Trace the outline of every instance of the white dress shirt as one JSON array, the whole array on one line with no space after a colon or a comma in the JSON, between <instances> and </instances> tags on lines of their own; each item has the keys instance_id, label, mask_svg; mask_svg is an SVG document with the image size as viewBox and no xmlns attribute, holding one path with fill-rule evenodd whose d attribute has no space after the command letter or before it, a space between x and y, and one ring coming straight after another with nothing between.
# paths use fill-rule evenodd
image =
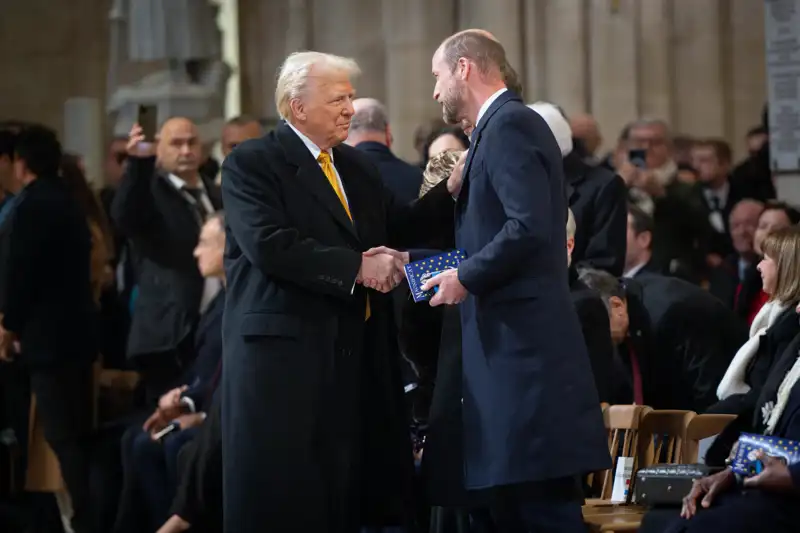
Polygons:
<instances>
[{"instance_id":1,"label":"white dress shirt","mask_svg":"<svg viewBox=\"0 0 800 533\"><path fill-rule=\"evenodd\" d=\"M493 94L486 100L479 110L476 118L475 127L477 130L477 127L480 122L480 120L489 108L494 101L508 89L504 87Z\"/></svg>"}]
</instances>

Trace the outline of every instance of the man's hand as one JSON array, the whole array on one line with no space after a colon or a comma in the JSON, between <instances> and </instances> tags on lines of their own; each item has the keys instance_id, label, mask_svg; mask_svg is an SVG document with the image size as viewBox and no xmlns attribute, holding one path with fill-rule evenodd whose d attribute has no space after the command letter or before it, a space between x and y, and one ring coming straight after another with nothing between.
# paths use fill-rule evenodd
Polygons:
<instances>
[{"instance_id":1,"label":"man's hand","mask_svg":"<svg viewBox=\"0 0 800 533\"><path fill-rule=\"evenodd\" d=\"M142 429L152 435L164 429L174 418L170 417L160 409L156 409L144 423Z\"/></svg>"},{"instance_id":2,"label":"man's hand","mask_svg":"<svg viewBox=\"0 0 800 533\"><path fill-rule=\"evenodd\" d=\"M147 142L142 129L138 123L133 125L133 126L129 134L128 142L126 146L126 150L129 155L133 157L148 157L155 154L155 145L151 142Z\"/></svg>"},{"instance_id":3,"label":"man's hand","mask_svg":"<svg viewBox=\"0 0 800 533\"><path fill-rule=\"evenodd\" d=\"M710 476L694 481L693 486L689 494L684 497L681 513L681 518L690 519L697 513L697 502L702 496L701 507L708 508L711 506L716 495L729 489L735 484L735 477L733 473L729 468Z\"/></svg>"},{"instance_id":4,"label":"man's hand","mask_svg":"<svg viewBox=\"0 0 800 533\"><path fill-rule=\"evenodd\" d=\"M204 413L192 413L190 414L185 414L178 417L173 421L177 422L179 425L181 430L186 430L191 428L196 427L202 424L206 417Z\"/></svg>"},{"instance_id":5,"label":"man's hand","mask_svg":"<svg viewBox=\"0 0 800 533\"><path fill-rule=\"evenodd\" d=\"M181 405L181 396L188 388L187 384L182 386L175 388L162 395L158 403L158 408L165 411L177 408L179 409Z\"/></svg>"},{"instance_id":6,"label":"man's hand","mask_svg":"<svg viewBox=\"0 0 800 533\"><path fill-rule=\"evenodd\" d=\"M394 257L401 262L402 266L408 264L410 260L409 252L405 251L399 251L383 246L375 247L363 252L362 256L373 256L381 254L388 254Z\"/></svg>"},{"instance_id":7,"label":"man's hand","mask_svg":"<svg viewBox=\"0 0 800 533\"><path fill-rule=\"evenodd\" d=\"M403 278L403 265L400 259L388 253L379 253L376 255L362 255L362 264L357 277L357 282L362 283L365 287L377 290L386 293L391 291Z\"/></svg>"},{"instance_id":8,"label":"man's hand","mask_svg":"<svg viewBox=\"0 0 800 533\"><path fill-rule=\"evenodd\" d=\"M763 463L764 468L760 474L744 480L744 488L757 488L769 491L780 492L789 492L794 490L794 485L787 465L781 460L771 456L765 455L763 451L759 451L756 456Z\"/></svg>"},{"instance_id":9,"label":"man's hand","mask_svg":"<svg viewBox=\"0 0 800 533\"><path fill-rule=\"evenodd\" d=\"M460 192L463 179L463 174L467 157L469 152L464 150L451 173L450 177L448 178L447 185L448 192L455 198Z\"/></svg>"},{"instance_id":10,"label":"man's hand","mask_svg":"<svg viewBox=\"0 0 800 533\"><path fill-rule=\"evenodd\" d=\"M457 269L449 269L431 278L423 285L422 290L427 291L438 286L439 288L430 301L430 306L447 305L455 305L464 301L469 294L458 278L458 273Z\"/></svg>"}]
</instances>

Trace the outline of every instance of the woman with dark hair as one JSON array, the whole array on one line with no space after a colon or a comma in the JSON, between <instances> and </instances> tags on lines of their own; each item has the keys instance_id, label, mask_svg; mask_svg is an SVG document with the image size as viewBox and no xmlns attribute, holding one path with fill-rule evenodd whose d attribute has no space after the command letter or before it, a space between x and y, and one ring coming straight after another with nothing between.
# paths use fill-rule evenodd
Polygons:
<instances>
[{"instance_id":1,"label":"woman with dark hair","mask_svg":"<svg viewBox=\"0 0 800 533\"><path fill-rule=\"evenodd\" d=\"M113 254L114 242L109 222L98 197L91 188L85 176L81 161L76 155L66 154L62 158L60 176L67 186L86 217L92 237L91 260L92 288L95 301L99 306L101 293L113 280L113 274L110 264Z\"/></svg>"},{"instance_id":2,"label":"woman with dark hair","mask_svg":"<svg viewBox=\"0 0 800 533\"><path fill-rule=\"evenodd\" d=\"M423 167L427 166L428 161L437 154L447 151L459 151L468 150L471 142L460 126L448 126L440 130L433 132L429 137L423 148Z\"/></svg>"}]
</instances>

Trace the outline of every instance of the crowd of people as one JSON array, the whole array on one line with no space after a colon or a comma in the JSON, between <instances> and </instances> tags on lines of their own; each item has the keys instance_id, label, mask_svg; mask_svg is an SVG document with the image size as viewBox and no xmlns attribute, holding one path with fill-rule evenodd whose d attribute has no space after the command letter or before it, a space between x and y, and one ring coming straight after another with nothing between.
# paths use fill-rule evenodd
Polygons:
<instances>
[{"instance_id":1,"label":"crowd of people","mask_svg":"<svg viewBox=\"0 0 800 533\"><path fill-rule=\"evenodd\" d=\"M395 156L389 110L378 100L353 95L358 66L351 60L317 52L292 53L277 76L276 105L283 120L272 132L246 115L228 121L221 133L223 162L215 161L191 119L168 118L152 140L137 126L108 145L105 185L93 191L79 156L63 152L55 131L37 124L6 122L0 128L0 480L0 529L11 532L59 531L124 533L197 531L398 532L582 531L583 476L611 467L600 402L738 415L709 451L708 463L723 468L741 430L800 441L800 211L777 199L770 171L767 116L745 138L748 156L736 165L728 142L677 136L663 120L632 119L606 155L597 121L545 101L524 105L517 75L493 35L474 29L447 38L433 56L434 95L445 118L421 126L414 139L419 159L411 164ZM769 459L764 475L740 481L726 468L696 484L681 510L651 512L645 519L642 532L796 531L800 469ZM405 264L455 248L467 252L462 264L427 281L431 302L414 302L402 277Z\"/></svg>"}]
</instances>

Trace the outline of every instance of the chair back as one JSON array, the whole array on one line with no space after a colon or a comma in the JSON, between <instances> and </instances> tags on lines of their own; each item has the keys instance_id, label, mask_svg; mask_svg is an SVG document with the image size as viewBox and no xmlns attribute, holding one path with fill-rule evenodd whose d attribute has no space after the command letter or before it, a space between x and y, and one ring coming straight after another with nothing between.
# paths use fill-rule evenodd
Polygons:
<instances>
[{"instance_id":1,"label":"chair back","mask_svg":"<svg viewBox=\"0 0 800 533\"><path fill-rule=\"evenodd\" d=\"M687 427L686 435L684 440L683 461L687 463L697 463L699 454L699 444L701 440L719 435L725 428L729 424L736 419L736 415L724 414L701 414L692 418Z\"/></svg>"}]
</instances>

